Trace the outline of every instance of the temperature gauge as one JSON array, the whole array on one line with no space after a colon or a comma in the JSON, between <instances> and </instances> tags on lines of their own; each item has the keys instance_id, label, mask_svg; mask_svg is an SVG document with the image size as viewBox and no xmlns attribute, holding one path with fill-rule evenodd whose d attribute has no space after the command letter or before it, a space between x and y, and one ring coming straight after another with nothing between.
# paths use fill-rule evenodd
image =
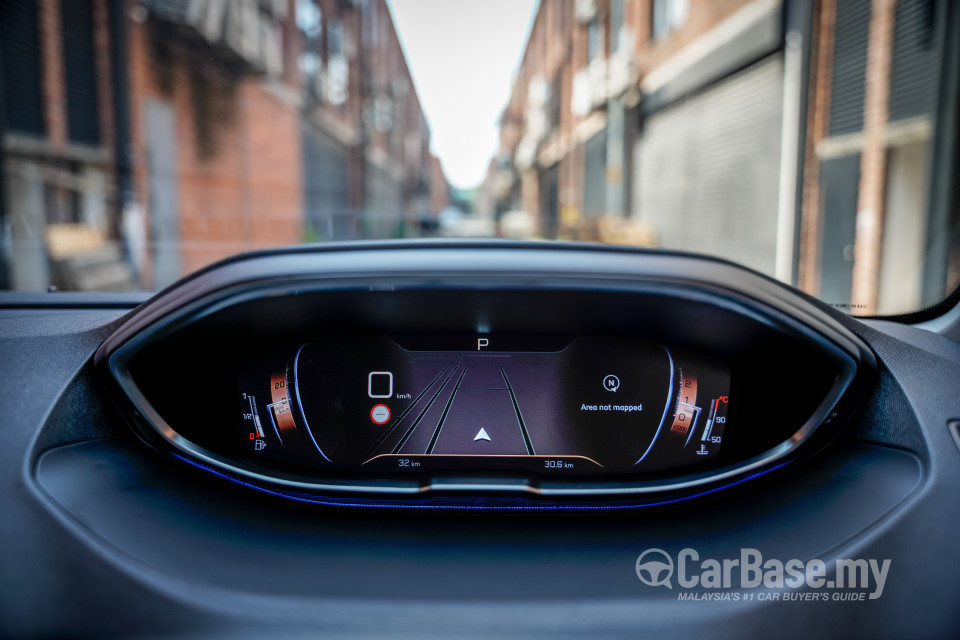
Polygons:
<instances>
[{"instance_id":1,"label":"temperature gauge","mask_svg":"<svg viewBox=\"0 0 960 640\"><path fill-rule=\"evenodd\" d=\"M701 443L700 449L697 455L708 455L714 448L719 446L722 442L723 433L726 422L726 416L729 397L725 395L712 400L710 404L709 411L702 435L700 439Z\"/></svg>"},{"instance_id":2,"label":"temperature gauge","mask_svg":"<svg viewBox=\"0 0 960 640\"><path fill-rule=\"evenodd\" d=\"M729 384L723 369L709 362L692 360L687 353L679 352L671 361L671 374L669 378L668 404L664 411L660 427L654 434L652 439L634 464L644 470L651 470L664 466L666 460L706 461L720 452L726 418Z\"/></svg>"}]
</instances>

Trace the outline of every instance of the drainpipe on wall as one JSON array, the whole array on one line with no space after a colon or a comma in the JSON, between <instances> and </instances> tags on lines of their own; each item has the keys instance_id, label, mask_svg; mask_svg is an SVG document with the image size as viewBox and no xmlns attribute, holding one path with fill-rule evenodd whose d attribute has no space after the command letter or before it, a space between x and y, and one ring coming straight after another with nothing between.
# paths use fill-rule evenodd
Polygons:
<instances>
[{"instance_id":1,"label":"drainpipe on wall","mask_svg":"<svg viewBox=\"0 0 960 640\"><path fill-rule=\"evenodd\" d=\"M140 216L136 204L133 176L132 147L130 116L130 91L128 62L129 52L125 0L108 0L108 26L110 46L110 64L113 75L112 94L114 121L114 144L115 170L118 198L119 220L117 220L118 231L123 241L123 252L134 273L134 279L139 283L140 256L136 255L138 247L141 243L132 229L135 217Z\"/></svg>"},{"instance_id":2,"label":"drainpipe on wall","mask_svg":"<svg viewBox=\"0 0 960 640\"><path fill-rule=\"evenodd\" d=\"M801 92L803 60L802 37L799 31L791 30L785 35L783 106L782 114L776 252L775 257L775 278L791 285L794 279L794 259L796 220L796 209L802 105L803 97Z\"/></svg>"},{"instance_id":3,"label":"drainpipe on wall","mask_svg":"<svg viewBox=\"0 0 960 640\"><path fill-rule=\"evenodd\" d=\"M813 3L802 0L786 0L782 9L784 40L784 85L777 237L775 264L775 278L795 286L799 285L801 249L806 155L807 126L814 57L813 45L815 12Z\"/></svg>"},{"instance_id":4,"label":"drainpipe on wall","mask_svg":"<svg viewBox=\"0 0 960 640\"><path fill-rule=\"evenodd\" d=\"M626 141L625 114L625 107L621 96L609 98L607 105L606 185L605 204L605 212L622 218L626 214L625 191L624 185L627 178L624 173ZM609 7L610 13L610 45L607 60L608 65L621 48L620 31L623 24L624 12L623 0L612 0Z\"/></svg>"},{"instance_id":5,"label":"drainpipe on wall","mask_svg":"<svg viewBox=\"0 0 960 640\"><path fill-rule=\"evenodd\" d=\"M10 254L10 244L7 237L8 230L7 221L5 160L4 140L6 128L6 115L4 83L0 81L0 290L9 289L8 270L7 260ZM3 62L1 53L0 56L0 78L2 78Z\"/></svg>"},{"instance_id":6,"label":"drainpipe on wall","mask_svg":"<svg viewBox=\"0 0 960 640\"><path fill-rule=\"evenodd\" d=\"M930 153L930 192L929 217L921 303L926 307L940 302L956 283L948 281L950 272L949 265L951 246L955 246L958 239L957 226L951 224L957 197L960 193L960 155L957 150L960 139L960 40L951 34L960 33L960 3L946 2L938 6L937 27L940 31L936 40L942 44L942 59L939 78L939 94L934 118L935 126Z\"/></svg>"}]
</instances>

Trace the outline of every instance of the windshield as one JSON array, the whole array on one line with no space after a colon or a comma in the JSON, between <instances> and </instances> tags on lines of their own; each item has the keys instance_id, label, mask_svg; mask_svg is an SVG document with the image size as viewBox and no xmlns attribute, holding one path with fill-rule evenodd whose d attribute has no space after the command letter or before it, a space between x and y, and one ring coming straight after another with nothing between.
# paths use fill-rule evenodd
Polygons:
<instances>
[{"instance_id":1,"label":"windshield","mask_svg":"<svg viewBox=\"0 0 960 640\"><path fill-rule=\"evenodd\" d=\"M156 290L209 263L243 251L298 243L391 238L499 238L584 241L695 252L730 259L804 290L836 308L861 316L916 311L942 300L960 281L960 208L958 154L960 4L942 0L475 0L10 0L0 3L0 258L0 288L14 290Z\"/></svg>"}]
</instances>

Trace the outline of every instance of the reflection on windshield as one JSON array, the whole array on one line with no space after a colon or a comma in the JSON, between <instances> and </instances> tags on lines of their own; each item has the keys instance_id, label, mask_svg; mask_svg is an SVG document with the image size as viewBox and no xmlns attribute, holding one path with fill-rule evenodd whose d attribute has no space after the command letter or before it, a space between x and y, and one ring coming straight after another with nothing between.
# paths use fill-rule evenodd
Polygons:
<instances>
[{"instance_id":1,"label":"reflection on windshield","mask_svg":"<svg viewBox=\"0 0 960 640\"><path fill-rule=\"evenodd\" d=\"M861 314L910 312L941 300L960 280L958 169L958 64L960 5L946 0L733 0L504 0L470 3L418 0L17 0L0 4L2 183L0 289L157 289L213 261L246 250L299 243L376 238L483 237L565 239L692 251L731 259L808 291L841 310ZM475 178L463 178L457 153L481 167ZM483 115L481 97L503 92L495 112ZM474 145L468 132L489 128L490 148ZM510 54L512 70L496 71L495 58ZM458 96L440 102L446 81ZM464 116L447 126L452 103Z\"/></svg>"}]
</instances>

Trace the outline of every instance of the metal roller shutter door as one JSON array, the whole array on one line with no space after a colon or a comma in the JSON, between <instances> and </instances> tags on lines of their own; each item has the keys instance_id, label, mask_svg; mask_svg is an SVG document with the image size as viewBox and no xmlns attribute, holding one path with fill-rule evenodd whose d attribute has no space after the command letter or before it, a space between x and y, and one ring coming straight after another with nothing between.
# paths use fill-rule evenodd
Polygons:
<instances>
[{"instance_id":1,"label":"metal roller shutter door","mask_svg":"<svg viewBox=\"0 0 960 640\"><path fill-rule=\"evenodd\" d=\"M309 125L302 125L303 182L305 193L306 224L317 234L319 240L342 240L353 239L349 233L351 210L348 204L347 186L348 182L347 167L347 151L345 147L321 132L315 130Z\"/></svg>"},{"instance_id":2,"label":"metal roller shutter door","mask_svg":"<svg viewBox=\"0 0 960 640\"><path fill-rule=\"evenodd\" d=\"M782 56L778 53L726 79L705 91L646 119L634 146L633 216L653 227L661 247L722 256L772 275L775 259L782 108L783 74Z\"/></svg>"}]
</instances>

